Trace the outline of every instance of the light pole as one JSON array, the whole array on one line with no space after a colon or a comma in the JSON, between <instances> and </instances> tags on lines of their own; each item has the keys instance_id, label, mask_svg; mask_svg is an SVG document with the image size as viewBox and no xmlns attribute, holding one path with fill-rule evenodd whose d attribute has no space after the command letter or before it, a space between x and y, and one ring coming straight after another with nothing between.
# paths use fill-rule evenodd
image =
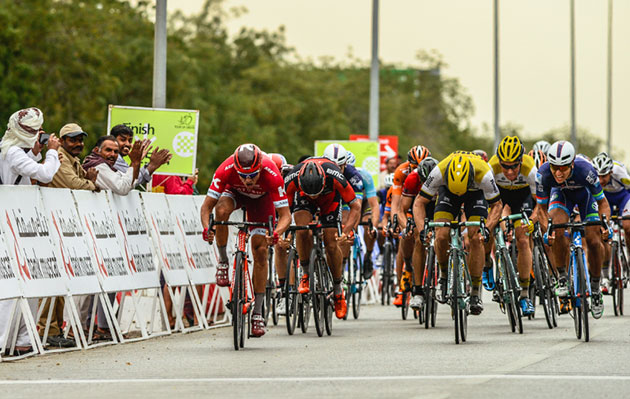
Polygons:
<instances>
[{"instance_id":1,"label":"light pole","mask_svg":"<svg viewBox=\"0 0 630 399\"><path fill-rule=\"evenodd\" d=\"M498 5L498 0L494 0L494 135L495 133L494 151L495 153L501 140L501 136L499 122L499 19L498 14L499 10Z\"/></svg>"},{"instance_id":2,"label":"light pole","mask_svg":"<svg viewBox=\"0 0 630 399\"><path fill-rule=\"evenodd\" d=\"M576 108L575 99L576 95L575 80L575 4L574 0L570 0L570 51L571 87L571 141L577 150L576 123Z\"/></svg>"},{"instance_id":3,"label":"light pole","mask_svg":"<svg viewBox=\"0 0 630 399\"><path fill-rule=\"evenodd\" d=\"M152 106L155 108L166 108L166 79L167 39L167 28L166 24L167 18L167 0L157 0L156 9L156 15L154 39L154 54L153 77L153 85Z\"/></svg>"},{"instance_id":4,"label":"light pole","mask_svg":"<svg viewBox=\"0 0 630 399\"><path fill-rule=\"evenodd\" d=\"M612 144L612 34L613 12L613 0L608 0L608 39L607 62L607 126L606 124L607 132L607 151L609 155L611 154Z\"/></svg>"},{"instance_id":5,"label":"light pole","mask_svg":"<svg viewBox=\"0 0 630 399\"><path fill-rule=\"evenodd\" d=\"M369 115L369 140L378 140L379 132L379 69L378 50L379 28L378 24L379 20L379 0L373 0L372 25L372 54L370 74L370 92Z\"/></svg>"}]
</instances>

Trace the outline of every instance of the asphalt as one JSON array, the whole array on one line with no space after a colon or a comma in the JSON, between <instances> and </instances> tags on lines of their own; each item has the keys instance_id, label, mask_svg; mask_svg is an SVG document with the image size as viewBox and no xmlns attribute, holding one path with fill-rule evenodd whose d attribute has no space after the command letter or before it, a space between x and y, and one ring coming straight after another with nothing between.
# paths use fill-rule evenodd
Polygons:
<instances>
[{"instance_id":1,"label":"asphalt","mask_svg":"<svg viewBox=\"0 0 630 399\"><path fill-rule=\"evenodd\" d=\"M469 318L468 342L455 346L450 312L444 307L439 310L436 328L426 330L413 319L402 321L399 309L377 305L363 306L359 320L335 321L332 336L317 337L312 321L308 333L288 336L284 324L271 328L263 338L247 340L244 350L234 352L230 328L222 328L76 352L46 355L9 363L0 363L0 397L14 398L31 397L95 398L116 396L137 398L211 397L349 397L487 398L492 397L589 397L630 398L630 308L626 307L627 317L612 316L612 303L607 296L605 315L599 320L591 320L591 342L576 340L572 319L567 315L560 317L558 327L550 331L542 318L524 321L524 333L520 335L510 332L506 317L485 295L485 311L481 316Z\"/></svg>"}]
</instances>

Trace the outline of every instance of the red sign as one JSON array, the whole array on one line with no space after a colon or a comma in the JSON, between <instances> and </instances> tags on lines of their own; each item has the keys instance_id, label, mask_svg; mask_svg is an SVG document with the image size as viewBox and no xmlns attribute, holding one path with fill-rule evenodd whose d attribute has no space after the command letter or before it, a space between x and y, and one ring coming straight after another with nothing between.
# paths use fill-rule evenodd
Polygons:
<instances>
[{"instance_id":1,"label":"red sign","mask_svg":"<svg viewBox=\"0 0 630 399\"><path fill-rule=\"evenodd\" d=\"M380 171L385 170L385 161L389 158L398 155L398 136L379 136L379 141L380 147L379 151L380 159ZM369 135L358 135L354 134L349 136L349 140L356 141L369 141Z\"/></svg>"}]
</instances>

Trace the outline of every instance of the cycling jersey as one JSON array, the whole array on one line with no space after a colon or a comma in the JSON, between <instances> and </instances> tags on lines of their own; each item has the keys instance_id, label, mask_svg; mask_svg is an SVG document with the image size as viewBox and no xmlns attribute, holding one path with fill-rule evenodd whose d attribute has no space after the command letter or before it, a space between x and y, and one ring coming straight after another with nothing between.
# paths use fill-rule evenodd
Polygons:
<instances>
[{"instance_id":1,"label":"cycling jersey","mask_svg":"<svg viewBox=\"0 0 630 399\"><path fill-rule=\"evenodd\" d=\"M499 190L496 184L494 176L490 167L481 157L471 153L459 151L451 154L439 163L431 172L421 188L420 194L426 198L431 199L438 194L439 187L446 187L445 173L450 161L457 156L462 155L470 161L472 165L474 173L473 182L468 191L482 191L486 201L491 204L500 200Z\"/></svg>"},{"instance_id":2,"label":"cycling jersey","mask_svg":"<svg viewBox=\"0 0 630 399\"><path fill-rule=\"evenodd\" d=\"M609 182L602 188L606 194L613 193L617 193L626 190L630 190L630 176L628 172L624 166L616 161L614 161L613 167L610 178Z\"/></svg>"},{"instance_id":3,"label":"cycling jersey","mask_svg":"<svg viewBox=\"0 0 630 399\"><path fill-rule=\"evenodd\" d=\"M556 182L550 169L550 164L547 162L540 167L536 176L536 192L537 202L541 204L548 204L551 190L556 187L564 192L576 192L585 189L598 201L604 198L604 194L598 178L597 173L592 164L587 161L576 157L571 174L567 180L561 184Z\"/></svg>"},{"instance_id":4,"label":"cycling jersey","mask_svg":"<svg viewBox=\"0 0 630 399\"><path fill-rule=\"evenodd\" d=\"M536 193L536 180L535 180L537 171L534 159L528 155L523 156L519 174L516 179L512 181L505 177L498 157L495 154L488 162L492 169L497 185L500 189L511 190L516 190L524 188L529 188L533 197Z\"/></svg>"},{"instance_id":5,"label":"cycling jersey","mask_svg":"<svg viewBox=\"0 0 630 399\"><path fill-rule=\"evenodd\" d=\"M357 169L361 175L363 184L363 188L364 198L371 198L376 196L376 190L373 179L370 173L362 169Z\"/></svg>"},{"instance_id":6,"label":"cycling jersey","mask_svg":"<svg viewBox=\"0 0 630 399\"><path fill-rule=\"evenodd\" d=\"M415 202L415 198L419 193L423 184L420 176L417 170L410 173L405 181L403 188L403 197L412 197L413 200L410 206L410 210L414 209L413 208L413 203ZM434 210L435 206L435 201L433 200L425 206L426 215L429 219L433 219Z\"/></svg>"},{"instance_id":7,"label":"cycling jersey","mask_svg":"<svg viewBox=\"0 0 630 399\"><path fill-rule=\"evenodd\" d=\"M391 213L391 209L393 190L393 186L391 186L388 190L387 188L386 200L384 208L384 212L387 213Z\"/></svg>"},{"instance_id":8,"label":"cycling jersey","mask_svg":"<svg viewBox=\"0 0 630 399\"><path fill-rule=\"evenodd\" d=\"M405 181L407 177L413 169L410 162L406 161L398 166L394 172L393 183L392 188L393 186L393 192L392 190L393 195L402 195L403 187Z\"/></svg>"},{"instance_id":9,"label":"cycling jersey","mask_svg":"<svg viewBox=\"0 0 630 399\"><path fill-rule=\"evenodd\" d=\"M350 165L345 165L343 175L352 187L354 191L357 198L361 200L363 199L364 186L363 182L363 178L361 174L354 166Z\"/></svg>"},{"instance_id":10,"label":"cycling jersey","mask_svg":"<svg viewBox=\"0 0 630 399\"><path fill-rule=\"evenodd\" d=\"M241 180L234 167L233 157L229 157L218 168L213 177L212 182L208 190L207 195L217 200L226 191L235 192L243 196L253 199L258 199L268 194L272 200L275 208L281 208L289 205L282 178L278 169L274 162L269 157L263 157L260 175L256 183L252 188L248 188Z\"/></svg>"}]
</instances>

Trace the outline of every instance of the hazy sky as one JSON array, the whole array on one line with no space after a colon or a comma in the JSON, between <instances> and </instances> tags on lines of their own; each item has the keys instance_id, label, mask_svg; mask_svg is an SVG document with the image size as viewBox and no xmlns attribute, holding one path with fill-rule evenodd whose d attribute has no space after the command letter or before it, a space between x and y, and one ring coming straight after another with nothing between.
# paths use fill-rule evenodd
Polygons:
<instances>
[{"instance_id":1,"label":"hazy sky","mask_svg":"<svg viewBox=\"0 0 630 399\"><path fill-rule=\"evenodd\" d=\"M570 123L569 0L504 0L500 2L500 123L512 122L523 126L526 133L536 135ZM493 0L380 0L380 58L383 62L415 65L415 53L421 49L437 49L449 66L443 74L458 79L472 97L476 110L472 120L474 127L493 123ZM284 24L288 43L303 57L333 56L343 60L350 47L357 58L369 60L371 52L371 0L225 0L226 7L246 6L250 13L228 22L229 29L235 33L242 25L272 30ZM606 133L606 88L607 0L576 0L576 63L577 123L604 138ZM628 143L630 122L630 38L630 0L614 0L613 39L613 146L624 146ZM204 0L169 1L169 12L179 8L187 12L197 12ZM630 160L630 151L626 151L626 161Z\"/></svg>"}]
</instances>

